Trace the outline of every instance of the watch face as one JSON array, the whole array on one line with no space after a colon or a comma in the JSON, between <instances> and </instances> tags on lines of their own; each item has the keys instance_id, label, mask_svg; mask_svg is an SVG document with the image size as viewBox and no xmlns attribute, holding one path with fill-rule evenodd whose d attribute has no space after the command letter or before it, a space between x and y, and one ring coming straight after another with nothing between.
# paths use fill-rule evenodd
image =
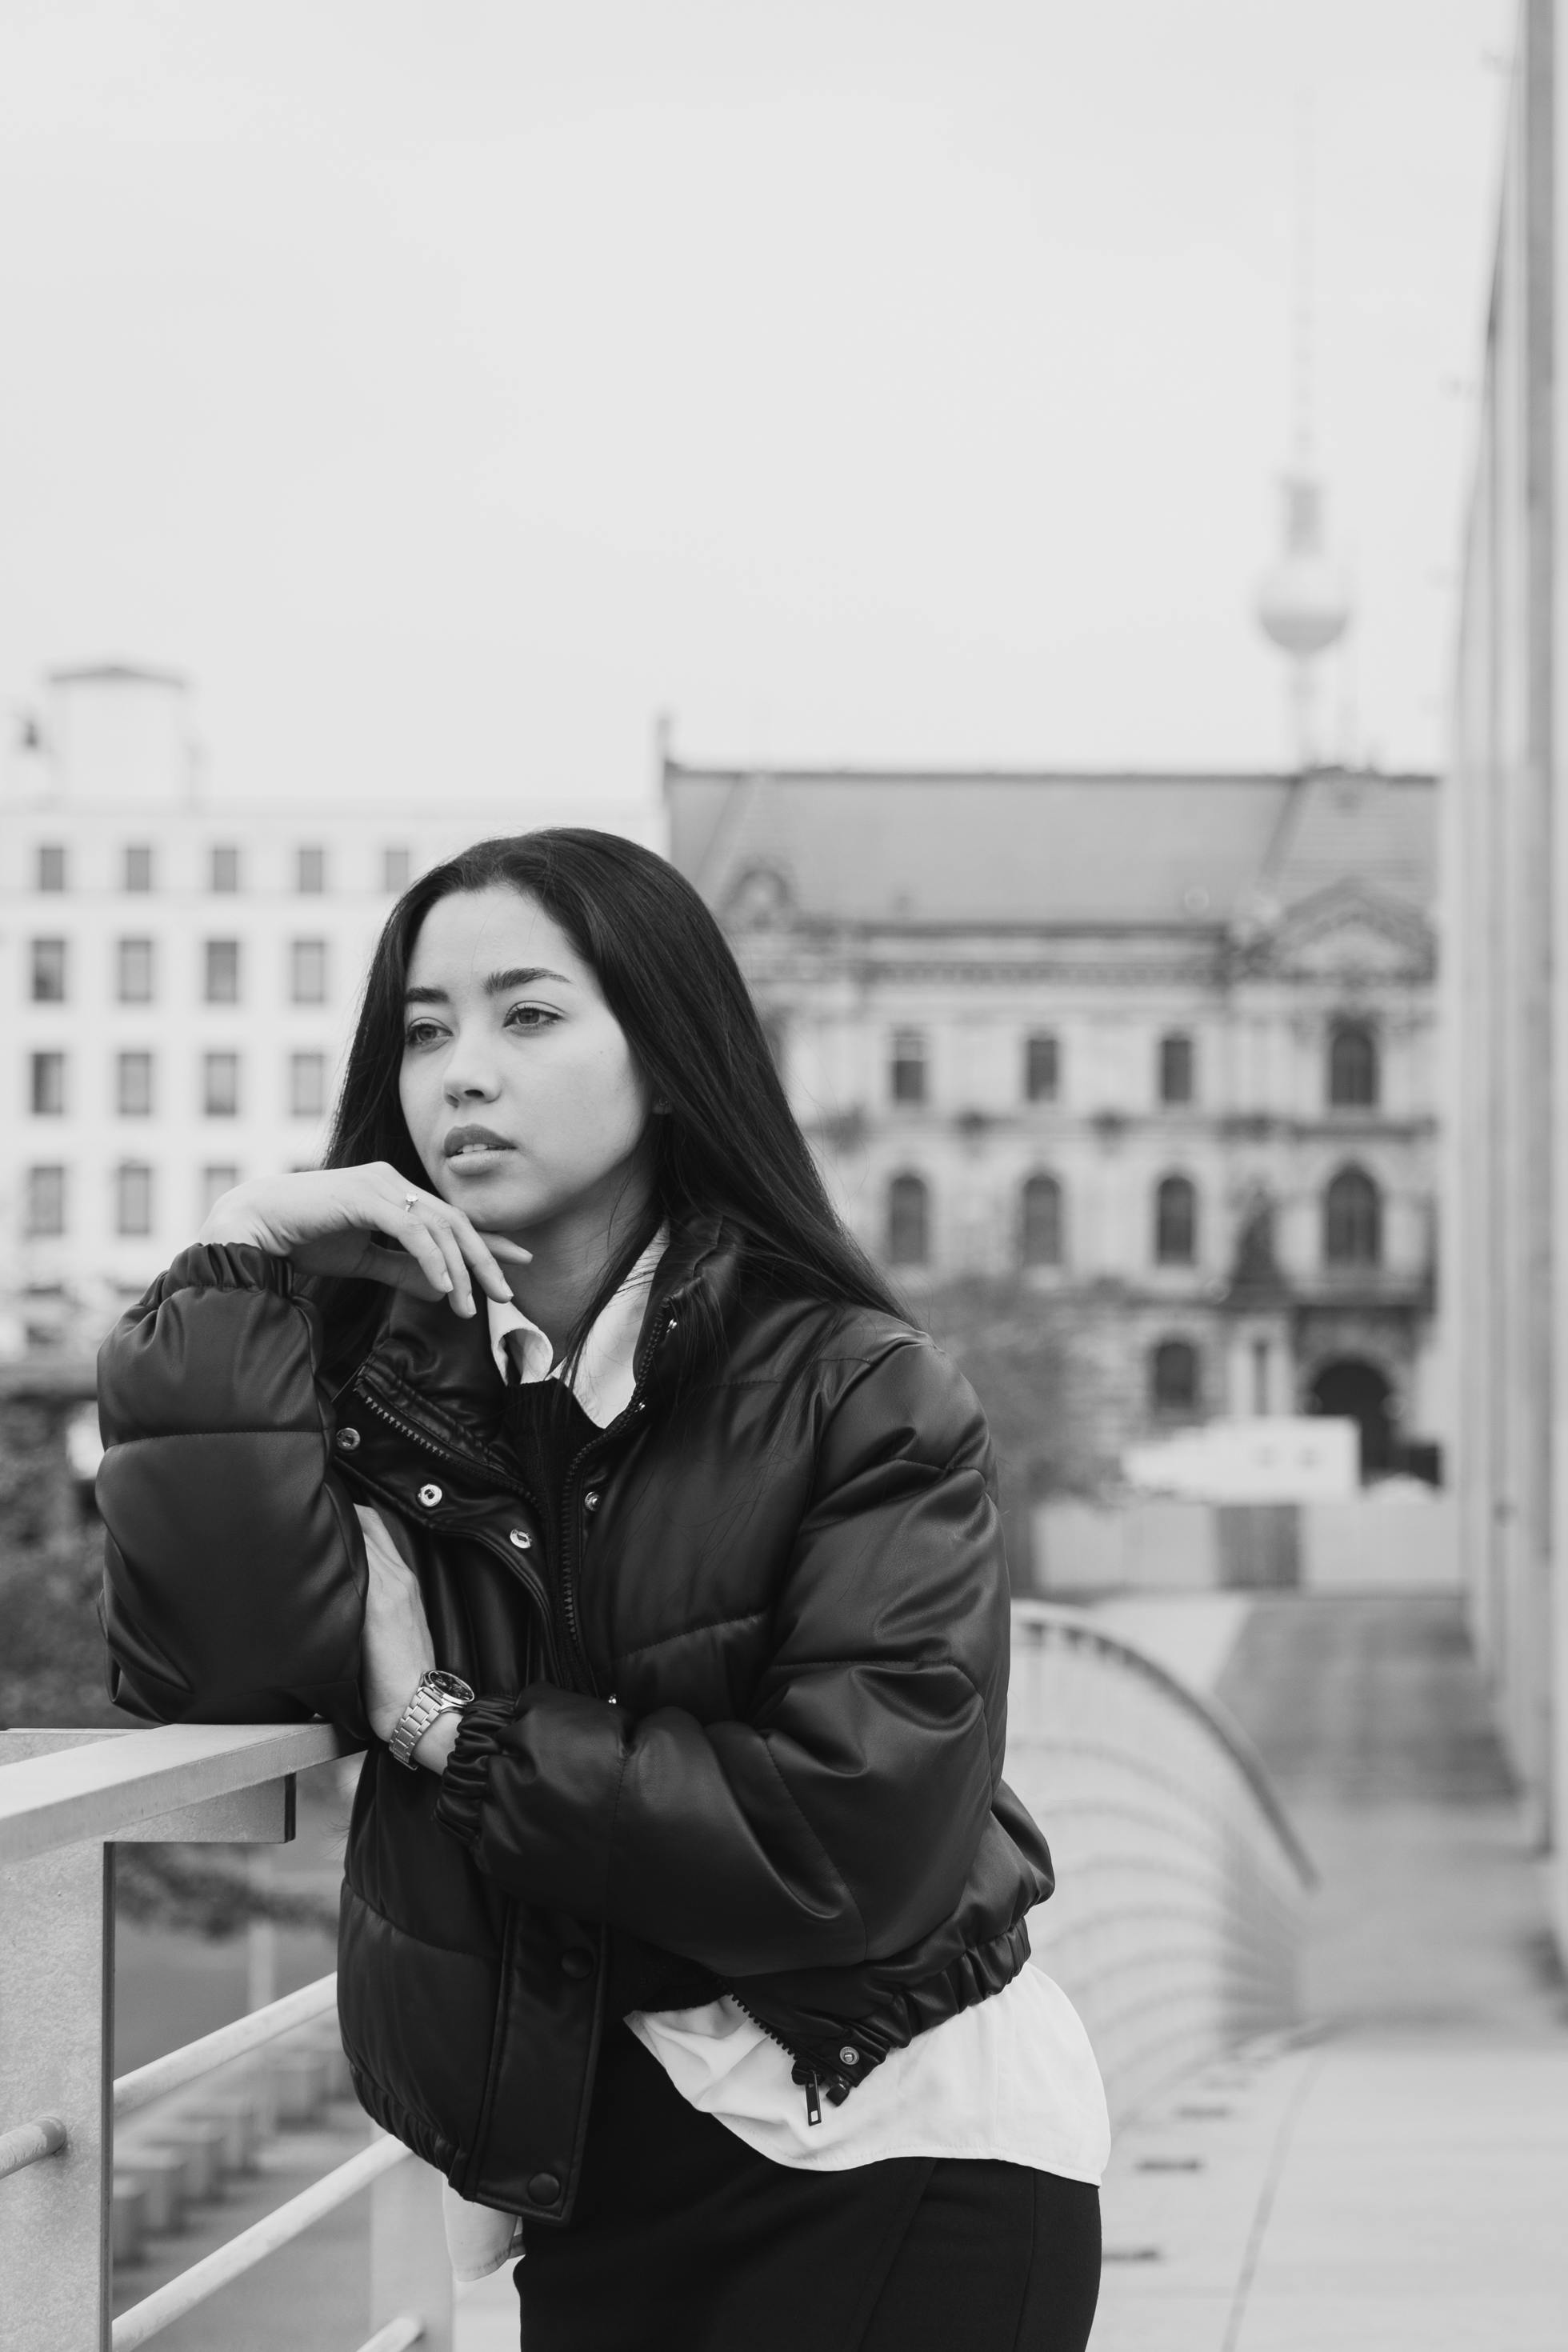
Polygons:
<instances>
[{"instance_id":1,"label":"watch face","mask_svg":"<svg viewBox=\"0 0 1568 2352\"><path fill-rule=\"evenodd\" d=\"M431 1671L424 1678L426 1685L431 1686L447 1696L465 1701L471 1701L476 1695L464 1681L453 1675L443 1671Z\"/></svg>"}]
</instances>

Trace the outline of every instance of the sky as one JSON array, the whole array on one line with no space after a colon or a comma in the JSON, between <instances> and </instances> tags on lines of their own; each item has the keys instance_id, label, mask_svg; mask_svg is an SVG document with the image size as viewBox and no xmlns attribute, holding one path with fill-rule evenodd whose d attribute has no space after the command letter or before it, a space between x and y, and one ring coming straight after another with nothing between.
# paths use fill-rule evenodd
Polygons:
<instances>
[{"instance_id":1,"label":"sky","mask_svg":"<svg viewBox=\"0 0 1568 2352\"><path fill-rule=\"evenodd\" d=\"M1514 8L1510 0L6 0L0 30L0 700L25 710L51 666L123 657L188 674L213 790L251 798L626 797L648 789L658 715L691 761L1065 766L1283 764L1289 751L1284 678L1249 610L1279 532L1279 476L1289 448L1301 117L1310 121L1314 436L1357 617L1325 699L1328 750L1394 766L1438 762Z\"/></svg>"}]
</instances>

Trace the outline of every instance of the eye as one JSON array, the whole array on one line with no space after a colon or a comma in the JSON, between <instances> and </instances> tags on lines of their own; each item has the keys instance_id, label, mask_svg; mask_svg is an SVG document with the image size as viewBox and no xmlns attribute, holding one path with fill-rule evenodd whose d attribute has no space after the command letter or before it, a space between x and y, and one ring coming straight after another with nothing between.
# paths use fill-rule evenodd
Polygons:
<instances>
[{"instance_id":1,"label":"eye","mask_svg":"<svg viewBox=\"0 0 1568 2352\"><path fill-rule=\"evenodd\" d=\"M510 1008L506 1017L506 1026L535 1031L554 1024L559 1017L553 1011L538 1005L523 1004Z\"/></svg>"},{"instance_id":2,"label":"eye","mask_svg":"<svg viewBox=\"0 0 1568 2352\"><path fill-rule=\"evenodd\" d=\"M427 1044L440 1034L438 1024L427 1020L419 1020L407 1023L405 1031L405 1049L413 1049Z\"/></svg>"}]
</instances>

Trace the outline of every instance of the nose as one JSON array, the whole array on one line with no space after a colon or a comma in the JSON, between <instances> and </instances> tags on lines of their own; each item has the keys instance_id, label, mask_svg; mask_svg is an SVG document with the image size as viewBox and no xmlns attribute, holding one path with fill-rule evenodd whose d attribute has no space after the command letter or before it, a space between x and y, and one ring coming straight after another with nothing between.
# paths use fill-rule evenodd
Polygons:
<instances>
[{"instance_id":1,"label":"nose","mask_svg":"<svg viewBox=\"0 0 1568 2352\"><path fill-rule=\"evenodd\" d=\"M443 1073L443 1096L453 1108L465 1103L495 1101L500 1092L500 1083L493 1061L483 1038L458 1034Z\"/></svg>"}]
</instances>

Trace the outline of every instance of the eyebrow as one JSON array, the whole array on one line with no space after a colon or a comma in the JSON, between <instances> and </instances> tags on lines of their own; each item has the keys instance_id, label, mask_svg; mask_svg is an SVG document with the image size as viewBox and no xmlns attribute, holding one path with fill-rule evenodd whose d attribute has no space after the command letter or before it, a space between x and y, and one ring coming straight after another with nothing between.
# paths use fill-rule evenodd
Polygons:
<instances>
[{"instance_id":1,"label":"eyebrow","mask_svg":"<svg viewBox=\"0 0 1568 2352\"><path fill-rule=\"evenodd\" d=\"M519 967L489 974L483 982L484 993L492 997L517 987L530 985L540 981L553 981L567 986L573 985L567 976L543 967ZM405 993L405 1003L446 1003L450 1000L445 989L427 987L410 987Z\"/></svg>"}]
</instances>

